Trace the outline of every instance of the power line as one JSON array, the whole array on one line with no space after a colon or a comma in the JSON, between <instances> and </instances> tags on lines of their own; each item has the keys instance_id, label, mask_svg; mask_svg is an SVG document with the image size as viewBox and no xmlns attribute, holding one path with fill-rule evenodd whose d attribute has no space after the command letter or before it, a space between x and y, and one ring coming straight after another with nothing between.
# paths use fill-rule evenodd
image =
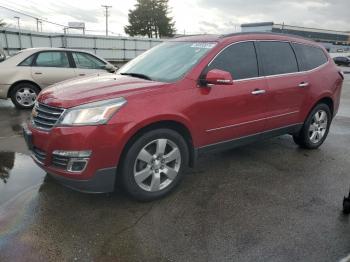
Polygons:
<instances>
[{"instance_id":1,"label":"power line","mask_svg":"<svg viewBox=\"0 0 350 262\"><path fill-rule=\"evenodd\" d=\"M16 9L0 5L0 8L6 9L7 10L21 15L26 16L35 20L36 24L36 28L39 33L39 28L40 28L42 32L42 22L44 22L58 26L63 27L63 29L67 29L69 27L55 22L50 21L46 18L41 17L32 15L27 13L24 11L17 8ZM112 7L113 6L101 6L105 8L106 8L106 34L108 37L108 33L114 34L117 35L121 35L119 34L108 30L108 18L110 14L108 9ZM85 31L96 32L103 32L105 31L95 30L87 30Z\"/></svg>"},{"instance_id":2,"label":"power line","mask_svg":"<svg viewBox=\"0 0 350 262\"><path fill-rule=\"evenodd\" d=\"M105 8L106 24L106 36L108 36L108 24L109 10L107 9L112 8L112 6L102 5L103 8Z\"/></svg>"},{"instance_id":3,"label":"power line","mask_svg":"<svg viewBox=\"0 0 350 262\"><path fill-rule=\"evenodd\" d=\"M22 12L24 11L20 11L4 6L0 5L0 8L6 9L6 10L14 12L28 17L32 18L36 20L37 30L38 32L39 30L39 25L41 22L41 21L58 26L62 27L64 28L68 26L66 26L55 22L49 21L49 20L38 17L35 16L27 13Z\"/></svg>"}]
</instances>

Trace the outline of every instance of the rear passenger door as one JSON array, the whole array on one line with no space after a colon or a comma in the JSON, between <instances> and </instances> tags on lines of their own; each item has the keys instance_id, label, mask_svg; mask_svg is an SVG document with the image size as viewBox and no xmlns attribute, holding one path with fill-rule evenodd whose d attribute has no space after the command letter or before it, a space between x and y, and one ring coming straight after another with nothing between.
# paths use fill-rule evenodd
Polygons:
<instances>
[{"instance_id":1,"label":"rear passenger door","mask_svg":"<svg viewBox=\"0 0 350 262\"><path fill-rule=\"evenodd\" d=\"M75 71L71 66L68 57L67 53L64 51L44 51L37 54L34 61L31 69L32 77L36 83L38 83L41 87L45 87L56 83L62 81L75 77Z\"/></svg>"},{"instance_id":2,"label":"rear passenger door","mask_svg":"<svg viewBox=\"0 0 350 262\"><path fill-rule=\"evenodd\" d=\"M290 42L270 41L257 41L259 57L262 62L263 75L266 76L268 86L269 86L268 100L269 100L267 111L268 110L266 126L268 130L276 129L296 124L300 122L301 109L304 102L307 97L310 84L306 73L299 72L299 68L295 53Z\"/></svg>"}]
</instances>

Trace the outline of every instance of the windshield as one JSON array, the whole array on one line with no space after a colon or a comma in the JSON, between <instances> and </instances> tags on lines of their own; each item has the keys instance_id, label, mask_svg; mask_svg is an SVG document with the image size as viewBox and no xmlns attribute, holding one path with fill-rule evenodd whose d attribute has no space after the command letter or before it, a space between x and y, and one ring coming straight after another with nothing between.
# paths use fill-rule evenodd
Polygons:
<instances>
[{"instance_id":1,"label":"windshield","mask_svg":"<svg viewBox=\"0 0 350 262\"><path fill-rule=\"evenodd\" d=\"M135 77L140 77L151 80L165 82L173 82L182 78L189 70L195 66L204 55L217 44L214 42L166 42L155 47L139 56L125 65L125 66L120 69L118 73Z\"/></svg>"}]
</instances>

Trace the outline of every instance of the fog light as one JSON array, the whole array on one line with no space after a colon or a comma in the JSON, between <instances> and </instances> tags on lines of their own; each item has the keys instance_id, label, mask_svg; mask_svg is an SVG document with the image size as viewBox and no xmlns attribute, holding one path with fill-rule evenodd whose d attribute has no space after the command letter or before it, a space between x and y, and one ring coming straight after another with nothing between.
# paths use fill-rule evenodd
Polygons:
<instances>
[{"instance_id":1,"label":"fog light","mask_svg":"<svg viewBox=\"0 0 350 262\"><path fill-rule=\"evenodd\" d=\"M65 169L69 172L76 173L80 173L84 171L87 165L92 152L90 150L78 151L77 151L76 151L55 150L52 154L53 154L53 164Z\"/></svg>"},{"instance_id":2,"label":"fog light","mask_svg":"<svg viewBox=\"0 0 350 262\"><path fill-rule=\"evenodd\" d=\"M68 163L67 167L67 171L72 172L83 172L86 167L89 159L87 158L71 158Z\"/></svg>"}]
</instances>

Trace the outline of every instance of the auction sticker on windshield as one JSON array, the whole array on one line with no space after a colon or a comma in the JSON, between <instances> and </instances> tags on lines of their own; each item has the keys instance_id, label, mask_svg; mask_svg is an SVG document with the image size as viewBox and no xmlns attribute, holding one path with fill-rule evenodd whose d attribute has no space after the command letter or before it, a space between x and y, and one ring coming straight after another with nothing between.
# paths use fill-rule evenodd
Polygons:
<instances>
[{"instance_id":1,"label":"auction sticker on windshield","mask_svg":"<svg viewBox=\"0 0 350 262\"><path fill-rule=\"evenodd\" d=\"M197 43L194 43L190 46L193 48L200 48L207 49L211 49L217 44L215 43L206 43L201 42Z\"/></svg>"}]
</instances>

